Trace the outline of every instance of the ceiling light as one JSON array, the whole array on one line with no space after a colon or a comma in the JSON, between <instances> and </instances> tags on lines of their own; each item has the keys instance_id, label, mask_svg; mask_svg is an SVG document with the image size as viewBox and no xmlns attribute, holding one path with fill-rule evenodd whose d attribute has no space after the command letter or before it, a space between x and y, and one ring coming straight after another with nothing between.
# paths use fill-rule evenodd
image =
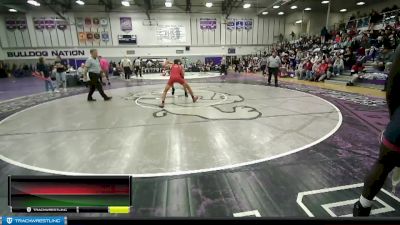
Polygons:
<instances>
[{"instance_id":1,"label":"ceiling light","mask_svg":"<svg viewBox=\"0 0 400 225\"><path fill-rule=\"evenodd\" d=\"M273 6L274 9L277 9L281 7L278 5Z\"/></svg>"},{"instance_id":2,"label":"ceiling light","mask_svg":"<svg viewBox=\"0 0 400 225\"><path fill-rule=\"evenodd\" d=\"M328 4L329 2L330 1L325 1L327 0L320 2L323 4Z\"/></svg>"},{"instance_id":3,"label":"ceiling light","mask_svg":"<svg viewBox=\"0 0 400 225\"><path fill-rule=\"evenodd\" d=\"M125 0L121 1L121 4L124 6L129 7L130 5L129 1Z\"/></svg>"},{"instance_id":4,"label":"ceiling light","mask_svg":"<svg viewBox=\"0 0 400 225\"><path fill-rule=\"evenodd\" d=\"M86 3L81 0L77 0L76 3L80 5L84 5Z\"/></svg>"},{"instance_id":5,"label":"ceiling light","mask_svg":"<svg viewBox=\"0 0 400 225\"><path fill-rule=\"evenodd\" d=\"M295 9L299 8L295 5L294 5L289 8L293 9Z\"/></svg>"},{"instance_id":6,"label":"ceiling light","mask_svg":"<svg viewBox=\"0 0 400 225\"><path fill-rule=\"evenodd\" d=\"M251 6L251 4L249 3L245 3L243 6L243 8L250 8Z\"/></svg>"},{"instance_id":7,"label":"ceiling light","mask_svg":"<svg viewBox=\"0 0 400 225\"><path fill-rule=\"evenodd\" d=\"M269 12L266 11L262 12L262 15L267 15L268 13Z\"/></svg>"},{"instance_id":8,"label":"ceiling light","mask_svg":"<svg viewBox=\"0 0 400 225\"><path fill-rule=\"evenodd\" d=\"M213 6L213 3L212 2L208 2L204 5L209 8Z\"/></svg>"},{"instance_id":9,"label":"ceiling light","mask_svg":"<svg viewBox=\"0 0 400 225\"><path fill-rule=\"evenodd\" d=\"M165 5L167 7L172 7L172 1L170 0L166 0Z\"/></svg>"},{"instance_id":10,"label":"ceiling light","mask_svg":"<svg viewBox=\"0 0 400 225\"><path fill-rule=\"evenodd\" d=\"M340 9L340 12L346 12L348 10L346 9Z\"/></svg>"},{"instance_id":11,"label":"ceiling light","mask_svg":"<svg viewBox=\"0 0 400 225\"><path fill-rule=\"evenodd\" d=\"M284 12L279 12L278 15L284 15Z\"/></svg>"},{"instance_id":12,"label":"ceiling light","mask_svg":"<svg viewBox=\"0 0 400 225\"><path fill-rule=\"evenodd\" d=\"M294 23L298 24L302 23L302 20L299 20Z\"/></svg>"},{"instance_id":13,"label":"ceiling light","mask_svg":"<svg viewBox=\"0 0 400 225\"><path fill-rule=\"evenodd\" d=\"M357 2L356 5L360 6L365 5L365 2L360 1L362 2Z\"/></svg>"},{"instance_id":14,"label":"ceiling light","mask_svg":"<svg viewBox=\"0 0 400 225\"><path fill-rule=\"evenodd\" d=\"M12 8L11 8L7 11L12 12L17 12L17 10Z\"/></svg>"},{"instance_id":15,"label":"ceiling light","mask_svg":"<svg viewBox=\"0 0 400 225\"><path fill-rule=\"evenodd\" d=\"M40 6L40 3L36 2L38 1L32 0L28 0L27 3L35 6Z\"/></svg>"},{"instance_id":16,"label":"ceiling light","mask_svg":"<svg viewBox=\"0 0 400 225\"><path fill-rule=\"evenodd\" d=\"M307 11L310 11L311 9L312 8L308 7L303 10Z\"/></svg>"}]
</instances>

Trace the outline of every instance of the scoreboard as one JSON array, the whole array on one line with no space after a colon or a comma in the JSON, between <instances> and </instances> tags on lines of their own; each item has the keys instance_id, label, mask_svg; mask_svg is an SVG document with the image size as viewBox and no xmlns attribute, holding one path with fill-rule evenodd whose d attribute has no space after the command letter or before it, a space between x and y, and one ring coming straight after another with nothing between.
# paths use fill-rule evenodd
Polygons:
<instances>
[{"instance_id":1,"label":"scoreboard","mask_svg":"<svg viewBox=\"0 0 400 225\"><path fill-rule=\"evenodd\" d=\"M131 194L131 177L129 176L69 176L9 176L8 181L8 205L12 213L130 213L132 199Z\"/></svg>"}]
</instances>

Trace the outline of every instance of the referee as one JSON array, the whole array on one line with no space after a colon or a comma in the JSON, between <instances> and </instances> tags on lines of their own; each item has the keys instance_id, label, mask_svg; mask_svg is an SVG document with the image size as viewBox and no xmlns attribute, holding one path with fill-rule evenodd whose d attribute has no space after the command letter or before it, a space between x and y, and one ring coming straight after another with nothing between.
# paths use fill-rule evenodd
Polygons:
<instances>
[{"instance_id":1,"label":"referee","mask_svg":"<svg viewBox=\"0 0 400 225\"><path fill-rule=\"evenodd\" d=\"M98 57L98 54L97 49L91 49L90 51L91 57L89 57L86 61L85 66L84 75L87 76L87 72L89 73L89 77L90 79L89 83L90 89L87 100L90 101L96 101L92 96L96 88L104 99L105 101L109 101L113 97L109 97L104 93L102 85L100 82L101 74L100 74L102 70L101 71L100 61Z\"/></svg>"}]
</instances>

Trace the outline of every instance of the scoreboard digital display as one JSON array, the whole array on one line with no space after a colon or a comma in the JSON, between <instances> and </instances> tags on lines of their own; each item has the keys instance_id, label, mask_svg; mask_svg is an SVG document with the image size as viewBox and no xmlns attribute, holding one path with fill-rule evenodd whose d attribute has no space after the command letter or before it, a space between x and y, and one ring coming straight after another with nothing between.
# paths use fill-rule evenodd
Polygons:
<instances>
[{"instance_id":1,"label":"scoreboard digital display","mask_svg":"<svg viewBox=\"0 0 400 225\"><path fill-rule=\"evenodd\" d=\"M90 213L94 212L101 213L129 213L131 205L131 177L127 176L108 177L102 176L92 176L94 177L81 176L9 176L9 195L8 202L11 212L16 213L68 213L72 212L79 213Z\"/></svg>"},{"instance_id":2,"label":"scoreboard digital display","mask_svg":"<svg viewBox=\"0 0 400 225\"><path fill-rule=\"evenodd\" d=\"M137 43L137 36L135 35L118 35L118 40L119 44L131 44L136 45Z\"/></svg>"}]
</instances>

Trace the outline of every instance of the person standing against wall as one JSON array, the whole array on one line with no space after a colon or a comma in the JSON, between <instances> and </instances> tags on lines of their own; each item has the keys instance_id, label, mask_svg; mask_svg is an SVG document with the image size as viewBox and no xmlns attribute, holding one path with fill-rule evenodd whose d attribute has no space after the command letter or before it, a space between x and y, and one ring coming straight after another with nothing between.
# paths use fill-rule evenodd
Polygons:
<instances>
[{"instance_id":1,"label":"person standing against wall","mask_svg":"<svg viewBox=\"0 0 400 225\"><path fill-rule=\"evenodd\" d=\"M135 74L137 78L138 76L138 72L140 75L141 78L142 76L142 72L141 63L141 59L139 56L134 62L135 70Z\"/></svg>"},{"instance_id":2,"label":"person standing against wall","mask_svg":"<svg viewBox=\"0 0 400 225\"><path fill-rule=\"evenodd\" d=\"M268 72L268 85L272 84L271 83L271 78L274 74L275 86L278 87L278 75L279 69L282 63L280 58L277 54L276 51L273 51L271 56L268 58L267 62Z\"/></svg>"},{"instance_id":3,"label":"person standing against wall","mask_svg":"<svg viewBox=\"0 0 400 225\"><path fill-rule=\"evenodd\" d=\"M131 73L132 69L131 71L132 64L131 60L126 56L121 60L121 65L123 68L125 76L125 79L128 80L130 79L130 76L132 72Z\"/></svg>"},{"instance_id":4,"label":"person standing against wall","mask_svg":"<svg viewBox=\"0 0 400 225\"><path fill-rule=\"evenodd\" d=\"M59 88L63 87L64 92L68 91L67 90L67 87L66 72L68 64L66 60L62 60L60 56L57 56L56 60L55 61L56 75L57 87Z\"/></svg>"},{"instance_id":5,"label":"person standing against wall","mask_svg":"<svg viewBox=\"0 0 400 225\"><path fill-rule=\"evenodd\" d=\"M104 93L102 85L100 82L100 78L102 70L100 65L100 61L98 57L98 53L96 49L91 49L90 52L91 56L86 60L85 67L84 75L87 76L87 71L89 74L89 80L90 78L89 84L90 90L87 99L89 101L96 101L92 96L95 90L97 89L105 101L111 100L112 97L109 97Z\"/></svg>"}]
</instances>

